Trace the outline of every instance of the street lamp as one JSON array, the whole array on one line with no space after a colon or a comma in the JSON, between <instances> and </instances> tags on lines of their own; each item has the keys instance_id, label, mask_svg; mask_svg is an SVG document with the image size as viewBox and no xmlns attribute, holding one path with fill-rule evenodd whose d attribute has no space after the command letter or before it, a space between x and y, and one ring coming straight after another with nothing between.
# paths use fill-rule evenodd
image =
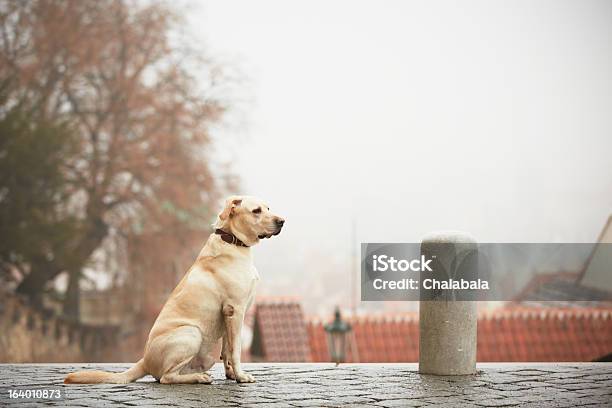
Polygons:
<instances>
[{"instance_id":1,"label":"street lamp","mask_svg":"<svg viewBox=\"0 0 612 408\"><path fill-rule=\"evenodd\" d=\"M351 331L351 325L342 320L339 308L336 306L334 321L325 325L325 330L327 333L330 356L333 362L337 365L345 360L346 352L346 336L349 331Z\"/></svg>"}]
</instances>

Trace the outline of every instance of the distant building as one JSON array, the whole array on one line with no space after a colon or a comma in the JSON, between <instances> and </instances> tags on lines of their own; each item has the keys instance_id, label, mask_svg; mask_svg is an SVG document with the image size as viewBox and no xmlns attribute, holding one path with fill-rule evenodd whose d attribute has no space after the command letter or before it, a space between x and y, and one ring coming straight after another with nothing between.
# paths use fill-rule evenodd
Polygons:
<instances>
[{"instance_id":1,"label":"distant building","mask_svg":"<svg viewBox=\"0 0 612 408\"><path fill-rule=\"evenodd\" d=\"M479 314L478 327L477 359L481 362L568 362L591 361L603 358L612 352L612 309L584 308L504 308ZM250 359L256 361L292 362L301 361L325 362L330 360L327 339L324 329L325 320L304 318L299 303L294 301L257 304L256 308ZM419 324L417 313L393 316L361 316L355 319L348 319L353 329L349 335L346 362L417 362L419 350Z\"/></svg>"},{"instance_id":2,"label":"distant building","mask_svg":"<svg viewBox=\"0 0 612 408\"><path fill-rule=\"evenodd\" d=\"M536 275L525 287L515 300L515 303L525 306L552 307L567 307L612 308L612 264L612 215L604 227L593 250L580 271L576 272L553 272Z\"/></svg>"},{"instance_id":3,"label":"distant building","mask_svg":"<svg viewBox=\"0 0 612 408\"><path fill-rule=\"evenodd\" d=\"M301 305L294 301L287 301L277 300L261 302L256 305L252 329L253 335L249 353L251 361L289 362L311 362L311 350L308 332Z\"/></svg>"},{"instance_id":4,"label":"distant building","mask_svg":"<svg viewBox=\"0 0 612 408\"><path fill-rule=\"evenodd\" d=\"M578 282L584 287L596 289L603 291L612 292L612 271L609 267L612 263L612 253L609 249L612 244L612 216L610 216L599 237L598 242L589 259L586 266L580 276Z\"/></svg>"}]
</instances>

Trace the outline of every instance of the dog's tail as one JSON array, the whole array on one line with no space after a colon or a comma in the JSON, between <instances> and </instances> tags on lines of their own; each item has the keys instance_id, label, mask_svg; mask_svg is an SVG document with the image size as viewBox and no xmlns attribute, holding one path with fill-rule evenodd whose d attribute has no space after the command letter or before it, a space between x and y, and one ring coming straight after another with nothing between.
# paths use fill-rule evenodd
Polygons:
<instances>
[{"instance_id":1,"label":"dog's tail","mask_svg":"<svg viewBox=\"0 0 612 408\"><path fill-rule=\"evenodd\" d=\"M101 371L81 371L69 374L64 378L64 383L69 384L86 384L109 383L124 384L132 382L146 375L147 374L144 368L144 362L141 358L133 367L122 373L116 373Z\"/></svg>"}]
</instances>

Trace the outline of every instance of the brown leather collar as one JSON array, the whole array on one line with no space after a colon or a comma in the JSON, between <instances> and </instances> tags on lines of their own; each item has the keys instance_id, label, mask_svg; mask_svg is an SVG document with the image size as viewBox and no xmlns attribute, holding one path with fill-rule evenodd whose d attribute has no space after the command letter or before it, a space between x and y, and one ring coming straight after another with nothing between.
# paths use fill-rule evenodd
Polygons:
<instances>
[{"instance_id":1,"label":"brown leather collar","mask_svg":"<svg viewBox=\"0 0 612 408\"><path fill-rule=\"evenodd\" d=\"M219 235L222 240L227 243L233 244L237 246L245 247L249 247L245 244L233 234L226 232L220 229L216 229L215 234Z\"/></svg>"}]
</instances>

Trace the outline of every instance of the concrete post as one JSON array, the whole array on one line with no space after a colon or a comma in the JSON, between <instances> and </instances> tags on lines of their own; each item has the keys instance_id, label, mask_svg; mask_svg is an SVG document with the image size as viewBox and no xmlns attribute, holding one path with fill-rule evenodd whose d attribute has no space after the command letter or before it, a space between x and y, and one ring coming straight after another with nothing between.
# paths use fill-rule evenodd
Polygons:
<instances>
[{"instance_id":1,"label":"concrete post","mask_svg":"<svg viewBox=\"0 0 612 408\"><path fill-rule=\"evenodd\" d=\"M467 375L476 373L477 317L476 301L456 300L465 298L452 291L423 291L423 279L430 278L441 280L456 279L477 274L477 242L467 234L455 233L437 233L424 238L421 244L421 254L428 259L433 258L433 272L422 272L421 277L419 371L424 374L447 375Z\"/></svg>"}]
</instances>

